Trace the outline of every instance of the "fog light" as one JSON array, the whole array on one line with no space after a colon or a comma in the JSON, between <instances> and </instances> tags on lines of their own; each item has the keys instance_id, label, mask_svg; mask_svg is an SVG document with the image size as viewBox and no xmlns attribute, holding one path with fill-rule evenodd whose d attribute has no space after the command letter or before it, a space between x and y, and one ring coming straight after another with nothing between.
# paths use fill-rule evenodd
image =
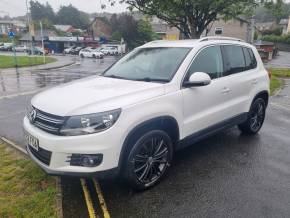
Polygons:
<instances>
[{"instance_id":1,"label":"fog light","mask_svg":"<svg viewBox=\"0 0 290 218\"><path fill-rule=\"evenodd\" d=\"M101 154L72 154L72 156L70 156L70 165L73 166L79 166L90 167L94 167L100 165L103 159L103 155Z\"/></svg>"}]
</instances>

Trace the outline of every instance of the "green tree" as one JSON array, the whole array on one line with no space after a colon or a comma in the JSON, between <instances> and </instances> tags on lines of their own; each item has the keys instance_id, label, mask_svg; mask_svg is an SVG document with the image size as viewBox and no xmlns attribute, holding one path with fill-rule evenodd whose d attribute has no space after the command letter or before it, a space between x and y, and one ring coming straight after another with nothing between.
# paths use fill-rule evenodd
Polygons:
<instances>
[{"instance_id":1,"label":"green tree","mask_svg":"<svg viewBox=\"0 0 290 218\"><path fill-rule=\"evenodd\" d=\"M274 22L275 20L276 24L278 24L280 20L284 18L288 18L289 14L289 7L286 6L288 5L284 3L283 0L275 0L277 1L273 1L267 2L265 3L265 7L270 13L274 18Z\"/></svg>"},{"instance_id":2,"label":"green tree","mask_svg":"<svg viewBox=\"0 0 290 218\"><path fill-rule=\"evenodd\" d=\"M235 17L245 13L253 10L261 1L265 2L269 2L271 0L166 0L168 1L160 0L109 0L112 4L116 1L124 2L128 4L131 9L137 9L143 13L150 15L154 15L161 19L165 21L170 25L178 28L185 38L199 38L202 33L210 23L222 17L229 18Z\"/></svg>"},{"instance_id":3,"label":"green tree","mask_svg":"<svg viewBox=\"0 0 290 218\"><path fill-rule=\"evenodd\" d=\"M70 25L77 28L83 29L87 28L87 27L89 23L89 17L85 12L79 11L77 8L73 7L70 3L70 5L61 7L57 14L57 19L59 24Z\"/></svg>"},{"instance_id":4,"label":"green tree","mask_svg":"<svg viewBox=\"0 0 290 218\"><path fill-rule=\"evenodd\" d=\"M141 45L147 42L154 40L156 38L155 34L152 29L151 25L148 21L144 20L139 20L137 24L137 41L139 45Z\"/></svg>"},{"instance_id":5,"label":"green tree","mask_svg":"<svg viewBox=\"0 0 290 218\"><path fill-rule=\"evenodd\" d=\"M114 31L111 36L112 41L113 40L120 41L122 37L122 34L118 31Z\"/></svg>"},{"instance_id":6,"label":"green tree","mask_svg":"<svg viewBox=\"0 0 290 218\"><path fill-rule=\"evenodd\" d=\"M32 20L35 21L46 20L52 23L54 23L56 19L55 13L54 12L51 6L47 1L46 4L41 4L40 2L36 1L30 1L30 8Z\"/></svg>"}]
</instances>

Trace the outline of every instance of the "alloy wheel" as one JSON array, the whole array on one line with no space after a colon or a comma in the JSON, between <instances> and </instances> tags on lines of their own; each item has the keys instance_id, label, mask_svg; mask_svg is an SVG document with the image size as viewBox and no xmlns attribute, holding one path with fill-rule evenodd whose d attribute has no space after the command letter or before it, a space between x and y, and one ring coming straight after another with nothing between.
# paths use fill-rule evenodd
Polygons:
<instances>
[{"instance_id":1,"label":"alloy wheel","mask_svg":"<svg viewBox=\"0 0 290 218\"><path fill-rule=\"evenodd\" d=\"M169 165L169 148L165 141L162 137L155 137L147 140L143 142L143 143L135 154L134 158L133 158L132 162L134 166L134 172L136 176L140 182L146 185L150 185L156 181L162 176L166 169Z\"/></svg>"},{"instance_id":2,"label":"alloy wheel","mask_svg":"<svg viewBox=\"0 0 290 218\"><path fill-rule=\"evenodd\" d=\"M250 126L253 131L255 131L259 130L262 125L263 124L265 111L264 106L263 104L259 102L253 109L252 114L251 112L250 122Z\"/></svg>"}]
</instances>

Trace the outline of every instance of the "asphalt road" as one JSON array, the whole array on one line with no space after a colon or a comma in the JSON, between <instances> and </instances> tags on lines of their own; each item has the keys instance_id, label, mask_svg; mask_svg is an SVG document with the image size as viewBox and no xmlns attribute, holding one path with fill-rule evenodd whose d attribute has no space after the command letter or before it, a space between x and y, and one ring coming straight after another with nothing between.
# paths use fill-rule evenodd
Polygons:
<instances>
[{"instance_id":1,"label":"asphalt road","mask_svg":"<svg viewBox=\"0 0 290 218\"><path fill-rule=\"evenodd\" d=\"M213 136L177 153L174 158L173 164L168 174L159 185L145 192L134 192L119 179L100 182L102 189L111 217L229 217L290 217L290 211L290 118L290 80L285 80L285 87L277 96L271 97L264 126L258 135L251 137L241 134L236 127ZM2 71L0 79L0 136L5 136L23 147L23 143L21 122L25 112L25 108L32 96L29 92L35 93L43 89L65 82L91 75L99 72L112 64L114 60L109 58L102 63L87 59L79 65L75 65L64 69L45 72L29 72L7 75ZM64 194L64 217L87 217L87 213L78 179L64 178L62 182Z\"/></svg>"}]
</instances>

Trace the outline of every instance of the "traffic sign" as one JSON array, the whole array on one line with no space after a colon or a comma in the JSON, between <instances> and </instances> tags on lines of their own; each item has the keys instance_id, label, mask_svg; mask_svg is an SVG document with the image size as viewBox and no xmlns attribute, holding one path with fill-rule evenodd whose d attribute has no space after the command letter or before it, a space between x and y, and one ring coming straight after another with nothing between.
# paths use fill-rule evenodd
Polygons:
<instances>
[{"instance_id":1,"label":"traffic sign","mask_svg":"<svg viewBox=\"0 0 290 218\"><path fill-rule=\"evenodd\" d=\"M11 31L9 32L8 33L9 38L14 38L15 34L15 33Z\"/></svg>"}]
</instances>

